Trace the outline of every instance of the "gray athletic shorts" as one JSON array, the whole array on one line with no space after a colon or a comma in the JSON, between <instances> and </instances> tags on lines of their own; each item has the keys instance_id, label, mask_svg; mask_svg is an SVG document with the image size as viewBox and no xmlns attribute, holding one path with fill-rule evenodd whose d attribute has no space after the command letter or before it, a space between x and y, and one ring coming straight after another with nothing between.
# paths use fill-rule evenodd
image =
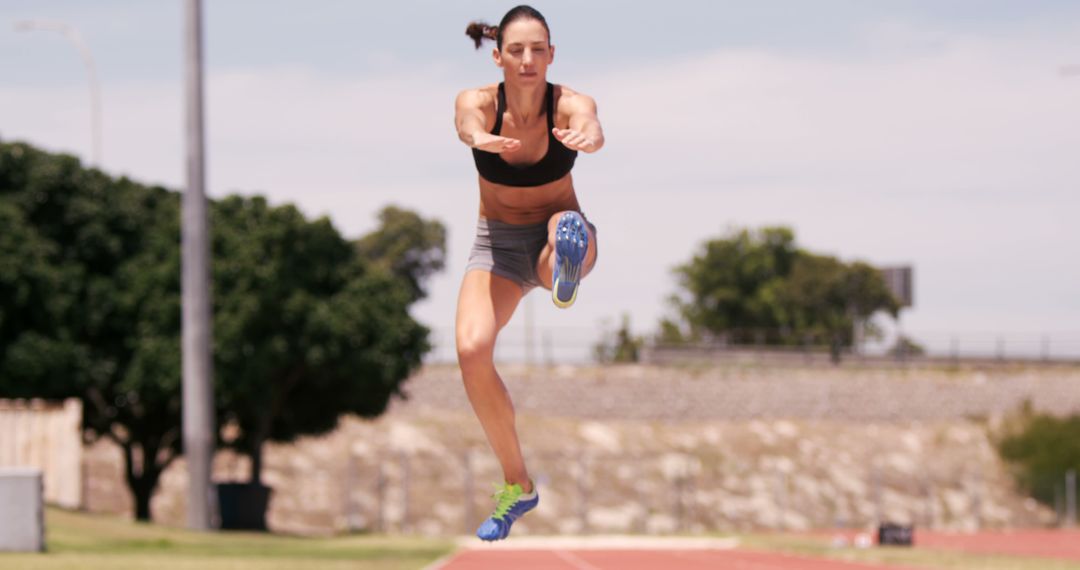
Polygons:
<instances>
[{"instance_id":1,"label":"gray athletic shorts","mask_svg":"<svg viewBox=\"0 0 1080 570\"><path fill-rule=\"evenodd\" d=\"M526 293L542 284L536 272L536 267L541 252L548 241L547 222L532 224L512 224L480 217L477 226L477 234L467 263L466 272L476 269L483 270L508 279L519 285ZM596 237L596 227L586 219L593 237Z\"/></svg>"}]
</instances>

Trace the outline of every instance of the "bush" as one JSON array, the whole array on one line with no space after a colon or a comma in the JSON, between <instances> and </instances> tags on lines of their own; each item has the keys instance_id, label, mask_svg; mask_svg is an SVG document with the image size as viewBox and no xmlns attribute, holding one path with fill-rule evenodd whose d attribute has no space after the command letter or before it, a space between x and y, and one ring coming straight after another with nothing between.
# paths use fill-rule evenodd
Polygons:
<instances>
[{"instance_id":1,"label":"bush","mask_svg":"<svg viewBox=\"0 0 1080 570\"><path fill-rule=\"evenodd\" d=\"M644 341L641 337L632 335L630 328L630 320L629 315L623 314L621 327L612 334L605 334L604 339L594 346L594 358L601 363L631 363L639 361L640 351Z\"/></svg>"},{"instance_id":2,"label":"bush","mask_svg":"<svg viewBox=\"0 0 1080 570\"><path fill-rule=\"evenodd\" d=\"M900 358L911 357L918 357L925 356L926 352L924 347L909 337L905 336L900 336L892 347L888 351L889 356Z\"/></svg>"},{"instance_id":3,"label":"bush","mask_svg":"<svg viewBox=\"0 0 1080 570\"><path fill-rule=\"evenodd\" d=\"M1034 414L1029 403L1025 405L1024 410L1007 426L1005 436L998 442L998 450L1002 458L1011 463L1019 487L1040 502L1053 507L1058 496L1063 496L1064 484L1066 473L1071 470L1080 471L1080 415L1075 414L1064 418L1060 418L1044 414Z\"/></svg>"}]
</instances>

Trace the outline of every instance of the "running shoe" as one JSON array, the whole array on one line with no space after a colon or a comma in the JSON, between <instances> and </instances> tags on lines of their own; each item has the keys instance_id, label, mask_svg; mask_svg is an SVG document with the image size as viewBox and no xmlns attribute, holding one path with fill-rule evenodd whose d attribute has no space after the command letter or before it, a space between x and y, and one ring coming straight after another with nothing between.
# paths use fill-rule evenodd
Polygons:
<instances>
[{"instance_id":1,"label":"running shoe","mask_svg":"<svg viewBox=\"0 0 1080 570\"><path fill-rule=\"evenodd\" d=\"M480 525L476 533L479 538L485 541L495 541L504 539L509 535L511 526L520 517L537 506L539 501L539 497L534 484L533 492L527 495L523 493L521 486L517 484L504 484L493 496L497 503L494 513Z\"/></svg>"},{"instance_id":2,"label":"running shoe","mask_svg":"<svg viewBox=\"0 0 1080 570\"><path fill-rule=\"evenodd\" d=\"M552 279L552 298L555 305L560 308L568 308L575 302L579 284L582 276L589 238L585 222L580 213L572 211L564 213L556 227L555 258Z\"/></svg>"}]
</instances>

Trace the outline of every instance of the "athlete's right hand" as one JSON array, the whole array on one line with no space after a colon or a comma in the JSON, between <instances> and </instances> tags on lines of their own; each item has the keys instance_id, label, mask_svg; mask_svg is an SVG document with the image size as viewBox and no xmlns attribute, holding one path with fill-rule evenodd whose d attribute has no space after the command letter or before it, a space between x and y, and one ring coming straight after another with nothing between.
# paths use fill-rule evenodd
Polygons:
<instances>
[{"instance_id":1,"label":"athlete's right hand","mask_svg":"<svg viewBox=\"0 0 1080 570\"><path fill-rule=\"evenodd\" d=\"M508 153L516 151L520 149L522 145L520 140L496 135L489 133L482 132L473 135L473 142L472 147L478 150L495 153Z\"/></svg>"}]
</instances>

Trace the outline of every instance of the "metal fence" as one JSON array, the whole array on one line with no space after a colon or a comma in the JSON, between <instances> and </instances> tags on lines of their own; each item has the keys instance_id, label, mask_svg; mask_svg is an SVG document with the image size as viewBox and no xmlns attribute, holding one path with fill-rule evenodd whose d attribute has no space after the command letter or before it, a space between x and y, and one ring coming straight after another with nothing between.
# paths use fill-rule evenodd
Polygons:
<instances>
[{"instance_id":1,"label":"metal fence","mask_svg":"<svg viewBox=\"0 0 1080 570\"><path fill-rule=\"evenodd\" d=\"M1080 332L1016 333L928 331L902 331L902 335L922 348L922 353L896 351L898 334L893 334L880 341L866 342L857 347L845 347L841 355L845 358L891 359L916 363L922 361L979 361L1080 362ZM496 347L495 358L497 362L543 365L592 363L598 361L597 346L612 346L615 332L613 328L599 327L535 327L532 331L522 327L508 328L501 332ZM754 355L763 360L790 354L827 354L830 346L825 338L806 337L799 342L782 346L770 343L781 331L764 329L759 331L741 331L736 340L720 339L688 347L698 351L724 352ZM428 363L456 363L454 332L450 327L432 329L431 339L434 349L425 357ZM641 338L645 352L669 349L648 338Z\"/></svg>"}]
</instances>

